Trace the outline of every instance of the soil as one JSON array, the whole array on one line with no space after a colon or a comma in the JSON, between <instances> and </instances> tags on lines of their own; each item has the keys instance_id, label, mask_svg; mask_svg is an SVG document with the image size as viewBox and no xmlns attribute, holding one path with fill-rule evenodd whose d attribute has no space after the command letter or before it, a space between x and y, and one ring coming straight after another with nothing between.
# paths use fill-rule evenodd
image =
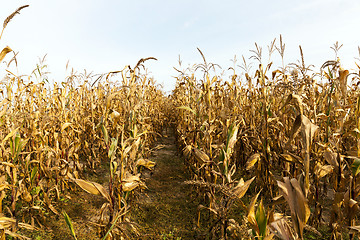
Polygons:
<instances>
[{"instance_id":1,"label":"soil","mask_svg":"<svg viewBox=\"0 0 360 240\"><path fill-rule=\"evenodd\" d=\"M138 223L141 228L142 235L142 239L197 239L195 228L196 226L196 214L197 204L191 199L192 191L192 186L183 183L190 178L184 164L183 160L179 155L175 143L175 138L172 129L168 129L157 143L161 148L153 153L149 159L156 162L156 168L149 174L143 174L148 189L141 193L130 212L132 220Z\"/></svg>"}]
</instances>

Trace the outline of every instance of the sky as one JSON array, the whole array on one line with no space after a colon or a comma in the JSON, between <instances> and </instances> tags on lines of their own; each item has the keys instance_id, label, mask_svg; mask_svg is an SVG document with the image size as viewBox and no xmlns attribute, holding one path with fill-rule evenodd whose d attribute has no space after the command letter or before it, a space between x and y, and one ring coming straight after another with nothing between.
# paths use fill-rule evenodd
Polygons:
<instances>
[{"instance_id":1,"label":"sky","mask_svg":"<svg viewBox=\"0 0 360 240\"><path fill-rule=\"evenodd\" d=\"M127 65L134 66L140 58L155 57L159 60L144 63L149 73L167 92L174 88L176 72L172 67L178 67L179 54L183 64L183 68L203 61L197 47L204 53L207 61L221 65L225 71L233 65L231 59L244 57L248 60L252 54L249 50L255 49L255 42L263 48L265 63L267 59L267 46L276 38L278 42L281 33L285 45L285 63L295 62L300 59L299 46L301 44L305 58L305 63L319 67L327 60L332 60L336 57L330 47L337 41L343 45L338 55L343 65L349 68L355 68L355 57L359 57L358 46L360 46L360 1L348 0L269 0L225 0L221 1L209 0L134 0L130 1L114 0L52 0L16 0L0 2L0 22L20 6L28 4L31 6L23 9L20 15L16 15L8 25L0 42L0 48L10 46L15 52L19 52L17 56L18 64L15 74L22 75L29 75L45 54L49 73L49 80L62 82L69 73L66 69L67 63L79 73L85 70L94 74L120 70ZM274 56L274 61L279 60L278 56ZM5 63L0 65L3 71Z\"/></svg>"}]
</instances>

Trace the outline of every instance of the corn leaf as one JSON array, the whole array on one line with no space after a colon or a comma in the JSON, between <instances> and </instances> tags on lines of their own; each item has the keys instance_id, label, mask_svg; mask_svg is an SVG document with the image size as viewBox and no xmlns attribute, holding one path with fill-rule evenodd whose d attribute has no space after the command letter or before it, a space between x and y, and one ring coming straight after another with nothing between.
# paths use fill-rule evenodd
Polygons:
<instances>
[{"instance_id":1,"label":"corn leaf","mask_svg":"<svg viewBox=\"0 0 360 240\"><path fill-rule=\"evenodd\" d=\"M102 196L109 202L111 202L111 200L110 196L106 190L105 191L104 187L97 183L83 180L81 179L74 179L77 184L84 190L89 193Z\"/></svg>"},{"instance_id":2,"label":"corn leaf","mask_svg":"<svg viewBox=\"0 0 360 240\"><path fill-rule=\"evenodd\" d=\"M13 50L11 48L7 46L8 47L6 47L1 51L0 56L0 62L4 59L7 54Z\"/></svg>"},{"instance_id":3,"label":"corn leaf","mask_svg":"<svg viewBox=\"0 0 360 240\"><path fill-rule=\"evenodd\" d=\"M71 233L71 234L75 240L77 240L74 228L73 227L72 222L70 218L66 212L64 211L63 210L63 215L67 225Z\"/></svg>"}]
</instances>

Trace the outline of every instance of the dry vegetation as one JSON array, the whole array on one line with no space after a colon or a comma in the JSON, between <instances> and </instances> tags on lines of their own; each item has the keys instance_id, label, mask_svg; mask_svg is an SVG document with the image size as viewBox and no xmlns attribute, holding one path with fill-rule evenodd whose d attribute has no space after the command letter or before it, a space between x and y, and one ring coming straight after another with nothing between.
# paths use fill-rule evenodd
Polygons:
<instances>
[{"instance_id":1,"label":"dry vegetation","mask_svg":"<svg viewBox=\"0 0 360 240\"><path fill-rule=\"evenodd\" d=\"M102 198L101 206L91 222L92 228L96 229L94 238L107 239L146 239L139 226L128 217L136 201L134 197L147 187L142 174L145 169L153 169L156 163L149 158L154 142L161 133L166 122L172 121L178 147L183 154L186 167L191 176L185 183L193 188L194 202L199 204L193 217L198 239L354 239L360 228L358 219L360 187L359 181L360 163L360 97L358 93L360 67L354 72L343 69L337 54L342 45L334 44L335 60L326 61L318 72L306 64L300 47L301 61L272 69L271 54L278 53L283 60L285 47L280 35L279 43L274 40L268 47L269 61L264 64L262 48L257 45L251 58L259 67L253 72L244 58L240 67L242 74L238 75L236 66L229 69L233 74L229 81L217 74L218 65L207 62L202 52L203 63L183 70L176 69L179 73L175 88L170 96L166 98L153 79L141 73L144 62L155 58L141 59L134 68L127 66L122 70L101 75L95 80L84 74L73 74L61 83L49 84L40 65L27 80L10 72L0 84L0 239L13 238L27 239L27 232L38 232L47 227L48 221L55 215L65 220L70 234L75 240L78 234L69 215L61 207L61 201L77 201L76 194L80 189ZM2 33L9 22L25 6L18 9L5 20ZM1 62L12 49L6 46L0 54ZM153 181L172 181L167 175L165 179L159 174ZM103 182L94 181L94 176L102 175ZM34 75L40 82L32 82ZM160 183L150 185L155 189ZM162 239L172 239L164 234ZM165 198L176 202L172 197Z\"/></svg>"},{"instance_id":2,"label":"dry vegetation","mask_svg":"<svg viewBox=\"0 0 360 240\"><path fill-rule=\"evenodd\" d=\"M354 235L360 228L356 220L359 208L357 200L360 193L360 187L358 178L360 160L359 129L360 99L358 95L359 71L352 73L342 68L339 60L325 62L319 72L312 71L311 66L305 66L303 54L300 46L301 61L275 70L271 69L272 63L264 64L262 60L262 49L256 45L253 58L260 64L253 75L249 71L249 67L244 58L241 66L244 78L236 74L234 67L231 81L225 81L216 74L216 65L207 62L202 53L203 63L181 71L172 95L178 142L188 160L187 165L193 176L188 183L194 185L203 201L199 207L198 218L206 218L207 236L213 239L221 239L238 238L271 239L276 236L281 239L303 239L306 234L310 236L337 239L344 237L353 239ZM280 36L280 42L278 47L275 40L269 46L269 60L275 50L283 57L285 47ZM232 213L237 208L242 208L245 218L234 217ZM337 43L332 47L336 54L340 47ZM249 234L244 234L244 224L250 229ZM204 75L199 79L195 78L198 70ZM316 229L326 229L322 233Z\"/></svg>"}]
</instances>

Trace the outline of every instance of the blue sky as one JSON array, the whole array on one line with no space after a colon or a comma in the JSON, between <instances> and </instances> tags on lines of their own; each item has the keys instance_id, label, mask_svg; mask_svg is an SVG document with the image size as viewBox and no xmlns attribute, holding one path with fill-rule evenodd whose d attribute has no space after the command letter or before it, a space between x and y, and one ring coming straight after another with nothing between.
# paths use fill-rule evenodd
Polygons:
<instances>
[{"instance_id":1,"label":"blue sky","mask_svg":"<svg viewBox=\"0 0 360 240\"><path fill-rule=\"evenodd\" d=\"M285 63L294 62L299 58L298 46L302 45L306 63L319 66L327 60L334 58L334 53L330 48L337 40L344 45L338 54L346 67L354 68L354 57L360 57L357 48L360 44L360 1L348 0L309 0L295 1L225 0L221 1L205 0L192 1L188 0L139 0L127 1L103 0L60 0L56 1L42 0L25 1L21 0L13 0L0 3L0 22L19 6L29 4L29 8L25 9L10 22L0 42L0 47L10 46L14 51L19 52L17 74L29 74L38 62L38 58L47 54L47 63L51 72L50 79L63 81L67 73L65 69L68 60L71 67L81 73L83 69L97 73L119 70L129 64L133 67L139 59L145 57L155 57L159 60L145 63L151 75L167 90L172 90L175 80L171 77L177 74L173 67L177 65L179 54L184 65L199 63L203 60L195 48L200 47L208 61L220 64L225 69L232 65L231 59L236 55L239 60L243 54L247 60L252 54L248 51L254 48L255 41L263 47L264 58L267 59L267 45L281 34L286 45Z\"/></svg>"}]
</instances>

